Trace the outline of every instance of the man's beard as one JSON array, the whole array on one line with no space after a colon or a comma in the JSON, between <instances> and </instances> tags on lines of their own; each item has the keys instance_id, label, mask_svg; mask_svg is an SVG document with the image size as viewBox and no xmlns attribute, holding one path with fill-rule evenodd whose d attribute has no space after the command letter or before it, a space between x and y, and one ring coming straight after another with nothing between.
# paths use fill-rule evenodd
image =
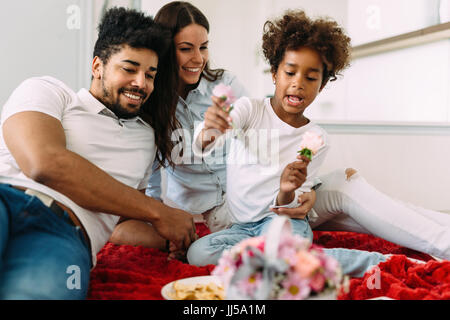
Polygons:
<instances>
[{"instance_id":1,"label":"man's beard","mask_svg":"<svg viewBox=\"0 0 450 320\"><path fill-rule=\"evenodd\" d=\"M132 93L139 93L145 97L145 93L142 90L119 88L118 93L117 101L114 102L110 101L111 97L111 94L106 87L103 78L102 80L102 84L103 96L102 103L120 119L130 119L135 117L140 114L140 107L134 106L132 110L126 108L122 106L122 105L119 101L121 94L125 91Z\"/></svg>"}]
</instances>

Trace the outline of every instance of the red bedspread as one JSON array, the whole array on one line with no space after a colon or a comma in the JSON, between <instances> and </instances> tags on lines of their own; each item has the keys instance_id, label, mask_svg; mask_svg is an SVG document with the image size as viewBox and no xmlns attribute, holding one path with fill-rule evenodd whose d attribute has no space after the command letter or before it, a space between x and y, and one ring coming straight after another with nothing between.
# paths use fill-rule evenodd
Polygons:
<instances>
[{"instance_id":1,"label":"red bedspread","mask_svg":"<svg viewBox=\"0 0 450 320\"><path fill-rule=\"evenodd\" d=\"M381 296L387 296L394 299L450 299L450 261L438 262L434 260L428 255L399 246L379 238L368 235L348 232L314 232L314 242L328 248L333 247L351 248L386 253L398 254L372 271L367 273L363 278L350 279L350 292L339 296L339 299L366 299ZM162 299L160 292L162 286L174 280L195 276L209 275L215 266L196 267L175 260L167 261L167 254L155 249L129 246L119 246L107 243L97 256L98 260L97 266L92 270L88 299ZM203 225L196 225L200 236L209 232ZM428 262L423 264L415 263L407 260L406 256Z\"/></svg>"}]
</instances>

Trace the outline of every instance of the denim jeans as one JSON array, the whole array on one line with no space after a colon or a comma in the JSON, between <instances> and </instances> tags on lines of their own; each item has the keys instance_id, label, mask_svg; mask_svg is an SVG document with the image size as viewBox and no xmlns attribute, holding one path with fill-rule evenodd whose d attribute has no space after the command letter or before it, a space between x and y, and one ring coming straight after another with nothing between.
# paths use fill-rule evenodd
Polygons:
<instances>
[{"instance_id":1,"label":"denim jeans","mask_svg":"<svg viewBox=\"0 0 450 320\"><path fill-rule=\"evenodd\" d=\"M213 233L199 239L190 246L187 256L189 263L198 266L204 266L210 264L217 264L224 250L229 249L238 243L245 239L262 235L266 232L273 218L268 217L258 222L241 224L234 224L228 229ZM368 269L387 259L383 254L352 249L336 248L331 249L323 249L326 254L335 258L340 264L344 274L354 277L362 277ZM292 233L297 234L312 241L313 235L308 219L303 220L299 219L290 219L292 228Z\"/></svg>"},{"instance_id":2,"label":"denim jeans","mask_svg":"<svg viewBox=\"0 0 450 320\"><path fill-rule=\"evenodd\" d=\"M87 295L91 262L91 255L89 247L79 227L72 226L68 222L70 218L65 211L65 217L59 217L36 197L28 195L5 184L0 184L0 299L12 299L16 300L35 299L85 299Z\"/></svg>"}]
</instances>

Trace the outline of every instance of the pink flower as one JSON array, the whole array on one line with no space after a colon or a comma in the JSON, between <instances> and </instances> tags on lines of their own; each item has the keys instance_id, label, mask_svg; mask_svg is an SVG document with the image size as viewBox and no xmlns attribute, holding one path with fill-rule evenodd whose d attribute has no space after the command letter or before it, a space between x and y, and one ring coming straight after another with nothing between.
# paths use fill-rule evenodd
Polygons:
<instances>
[{"instance_id":1,"label":"pink flower","mask_svg":"<svg viewBox=\"0 0 450 320\"><path fill-rule=\"evenodd\" d=\"M309 240L298 235L294 234L283 234L280 241L279 247L283 247L288 246L293 248L297 250L308 250L311 246L311 244Z\"/></svg>"},{"instance_id":2,"label":"pink flower","mask_svg":"<svg viewBox=\"0 0 450 320\"><path fill-rule=\"evenodd\" d=\"M325 276L321 273L316 273L310 281L310 286L313 291L317 292L321 292L323 289L325 285L326 280Z\"/></svg>"},{"instance_id":3,"label":"pink flower","mask_svg":"<svg viewBox=\"0 0 450 320\"><path fill-rule=\"evenodd\" d=\"M312 155L315 155L322 146L324 143L322 137L315 133L309 131L305 133L304 133L302 137L302 141L300 145L300 149L299 154L307 156L310 160L312 159Z\"/></svg>"},{"instance_id":4,"label":"pink flower","mask_svg":"<svg viewBox=\"0 0 450 320\"><path fill-rule=\"evenodd\" d=\"M341 282L342 278L340 266L336 260L326 255L322 247L310 243L310 241L292 233L287 232L282 234L278 246L277 259L288 264L287 270L277 274L273 277L270 296L275 298L288 300L297 299L306 299L313 293L319 294L327 289L336 290ZM267 258L264 254L264 249L266 242L266 236L249 238L242 241L229 250L225 250L212 274L220 277L227 291L230 286L230 279L242 268L247 268L246 273L250 275L235 282L231 285L243 296L252 299L261 287L263 279L263 271L259 265L252 265L252 259L246 259L245 255L254 256L260 249L263 259Z\"/></svg>"},{"instance_id":5,"label":"pink flower","mask_svg":"<svg viewBox=\"0 0 450 320\"><path fill-rule=\"evenodd\" d=\"M290 273L287 277L282 283L283 290L279 298L279 299L284 300L301 300L307 298L309 295L311 290L308 284L308 281L304 279L295 273Z\"/></svg>"},{"instance_id":6,"label":"pink flower","mask_svg":"<svg viewBox=\"0 0 450 320\"><path fill-rule=\"evenodd\" d=\"M237 268L236 264L235 257L229 250L225 250L218 262L217 266L215 267L211 273L211 274L219 277L224 285L225 288L228 288L230 282Z\"/></svg>"},{"instance_id":7,"label":"pink flower","mask_svg":"<svg viewBox=\"0 0 450 320\"><path fill-rule=\"evenodd\" d=\"M296 255L296 264L293 268L298 272L300 276L304 278L308 278L312 276L321 266L320 260L313 255L307 252L303 251L299 251Z\"/></svg>"},{"instance_id":8,"label":"pink flower","mask_svg":"<svg viewBox=\"0 0 450 320\"><path fill-rule=\"evenodd\" d=\"M283 234L280 240L278 251L278 257L282 259L292 266L296 265L296 252L299 250L306 250L309 248L310 244L308 240L297 235L289 234Z\"/></svg>"},{"instance_id":9,"label":"pink flower","mask_svg":"<svg viewBox=\"0 0 450 320\"><path fill-rule=\"evenodd\" d=\"M238 244L238 246L242 252L246 247L253 247L258 249L262 252L264 252L264 248L265 238L264 236L257 236L259 237L254 237L246 239L242 241Z\"/></svg>"},{"instance_id":10,"label":"pink flower","mask_svg":"<svg viewBox=\"0 0 450 320\"><path fill-rule=\"evenodd\" d=\"M255 292L259 287L261 283L262 279L262 274L259 272L253 274L249 277L245 279L243 279L237 282L236 285L239 289L240 291L244 293L248 296L253 296Z\"/></svg>"},{"instance_id":11,"label":"pink flower","mask_svg":"<svg viewBox=\"0 0 450 320\"><path fill-rule=\"evenodd\" d=\"M215 275L219 276L224 275L233 274L235 270L235 262L233 258L229 255L223 254L225 255L222 255L218 262L217 266L215 268L212 272L213 275Z\"/></svg>"},{"instance_id":12,"label":"pink flower","mask_svg":"<svg viewBox=\"0 0 450 320\"><path fill-rule=\"evenodd\" d=\"M337 260L332 257L323 255L325 256L325 263L321 263L324 265L324 276L329 279L333 282L337 284L341 279L341 271L340 266Z\"/></svg>"},{"instance_id":13,"label":"pink flower","mask_svg":"<svg viewBox=\"0 0 450 320\"><path fill-rule=\"evenodd\" d=\"M236 98L234 95L231 87L223 84L224 83L221 83L214 87L212 94L217 97L222 98L225 102L225 104L229 105L235 102Z\"/></svg>"},{"instance_id":14,"label":"pink flower","mask_svg":"<svg viewBox=\"0 0 450 320\"><path fill-rule=\"evenodd\" d=\"M283 260L291 266L295 266L297 261L296 257L296 253L297 251L294 247L286 246L280 246L278 254L278 258L279 258Z\"/></svg>"}]
</instances>

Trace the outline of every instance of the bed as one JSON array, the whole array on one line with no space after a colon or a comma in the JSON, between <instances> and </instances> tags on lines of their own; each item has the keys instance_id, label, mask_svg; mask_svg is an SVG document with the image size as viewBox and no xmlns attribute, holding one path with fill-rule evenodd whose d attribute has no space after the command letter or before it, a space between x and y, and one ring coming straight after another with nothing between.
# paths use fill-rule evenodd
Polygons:
<instances>
[{"instance_id":1,"label":"bed","mask_svg":"<svg viewBox=\"0 0 450 320\"><path fill-rule=\"evenodd\" d=\"M336 232L314 231L314 243L327 248L339 247L372 251L377 251L384 254L394 254L391 258L360 278L352 278L350 282L349 291L339 295L338 300L362 300L380 297L402 300L450 300L450 261L438 261L426 254L409 249L370 235L348 232ZM146 248L140 246L116 245L108 242L97 255L98 261L96 266L92 271L88 299L93 300L163 300L160 291L163 286L172 281L188 277L209 275L215 266L196 267L177 260L167 261L167 253L158 250ZM197 233L201 236L210 233L204 224L197 224ZM376 286L367 285L373 282L373 272L378 272L379 282Z\"/></svg>"}]
</instances>

